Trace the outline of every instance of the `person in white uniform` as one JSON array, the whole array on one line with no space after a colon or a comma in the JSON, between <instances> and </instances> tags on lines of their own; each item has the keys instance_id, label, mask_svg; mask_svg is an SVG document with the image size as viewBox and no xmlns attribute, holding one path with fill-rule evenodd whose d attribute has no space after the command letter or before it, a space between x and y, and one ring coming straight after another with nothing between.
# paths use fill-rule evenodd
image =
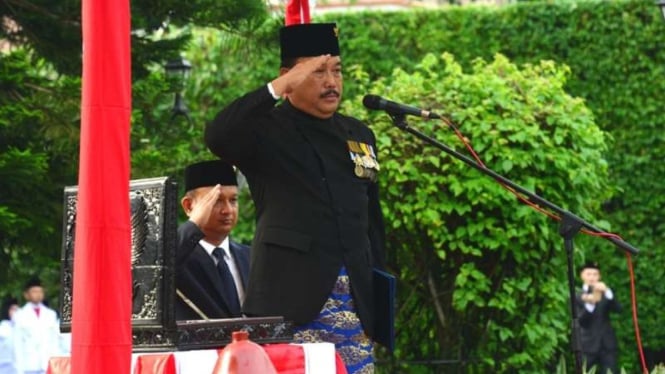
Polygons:
<instances>
[{"instance_id":1,"label":"person in white uniform","mask_svg":"<svg viewBox=\"0 0 665 374\"><path fill-rule=\"evenodd\" d=\"M25 305L18 310L14 316L14 345L16 369L18 374L41 374L46 373L50 357L62 355L62 343L59 328L59 322L56 312L44 304L44 290L38 278L32 278L26 284L24 291L24 296L27 301Z\"/></svg>"},{"instance_id":2,"label":"person in white uniform","mask_svg":"<svg viewBox=\"0 0 665 374\"><path fill-rule=\"evenodd\" d=\"M0 374L16 374L13 340L14 323L13 319L15 312L19 309L17 298L8 297L3 300L2 309L0 312L2 314L0 322Z\"/></svg>"}]
</instances>

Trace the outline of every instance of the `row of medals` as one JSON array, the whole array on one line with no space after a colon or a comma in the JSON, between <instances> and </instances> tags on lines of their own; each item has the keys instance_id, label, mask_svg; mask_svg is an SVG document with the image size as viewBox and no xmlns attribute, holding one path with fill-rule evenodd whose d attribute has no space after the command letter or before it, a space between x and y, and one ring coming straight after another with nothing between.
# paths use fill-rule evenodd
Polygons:
<instances>
[{"instance_id":1,"label":"row of medals","mask_svg":"<svg viewBox=\"0 0 665 374\"><path fill-rule=\"evenodd\" d=\"M354 172L357 177L363 178L367 178L373 181L376 181L378 172L380 167L375 155L374 149L371 145L351 140L347 140L347 143L351 159L354 163Z\"/></svg>"}]
</instances>

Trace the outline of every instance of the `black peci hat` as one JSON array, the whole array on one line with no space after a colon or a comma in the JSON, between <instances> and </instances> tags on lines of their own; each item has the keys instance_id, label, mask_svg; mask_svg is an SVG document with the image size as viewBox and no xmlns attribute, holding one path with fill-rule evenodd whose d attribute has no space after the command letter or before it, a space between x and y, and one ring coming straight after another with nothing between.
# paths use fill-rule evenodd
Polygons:
<instances>
[{"instance_id":1,"label":"black peci hat","mask_svg":"<svg viewBox=\"0 0 665 374\"><path fill-rule=\"evenodd\" d=\"M17 299L9 295L8 295L3 298L2 304L2 308L0 311L0 320L9 320L9 310L12 305L19 305Z\"/></svg>"},{"instance_id":2,"label":"black peci hat","mask_svg":"<svg viewBox=\"0 0 665 374\"><path fill-rule=\"evenodd\" d=\"M327 54L334 56L339 56L340 54L338 39L338 29L335 23L308 23L306 24L296 24L283 27L280 30L280 35L281 57L282 62L289 59L301 57L312 57Z\"/></svg>"},{"instance_id":3,"label":"black peci hat","mask_svg":"<svg viewBox=\"0 0 665 374\"><path fill-rule=\"evenodd\" d=\"M42 287L42 285L41 281L38 276L33 276L26 282L24 287L24 291L26 291L33 287Z\"/></svg>"},{"instance_id":4,"label":"black peci hat","mask_svg":"<svg viewBox=\"0 0 665 374\"><path fill-rule=\"evenodd\" d=\"M593 269L600 270L599 266L597 262L589 261L587 261L587 262L583 264L579 270L579 272L581 272L586 269Z\"/></svg>"},{"instance_id":5,"label":"black peci hat","mask_svg":"<svg viewBox=\"0 0 665 374\"><path fill-rule=\"evenodd\" d=\"M205 161L189 165L185 169L185 191L190 191L200 187L207 187L214 186L218 184L223 185L228 185L237 186L236 174L232 165L220 160L213 160L209 161Z\"/></svg>"}]
</instances>

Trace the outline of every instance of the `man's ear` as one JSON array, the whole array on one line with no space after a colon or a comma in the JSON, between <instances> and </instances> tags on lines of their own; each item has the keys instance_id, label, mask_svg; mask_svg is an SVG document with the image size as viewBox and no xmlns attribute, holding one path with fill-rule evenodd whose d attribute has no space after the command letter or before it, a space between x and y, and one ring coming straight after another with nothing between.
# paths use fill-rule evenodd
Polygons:
<instances>
[{"instance_id":1,"label":"man's ear","mask_svg":"<svg viewBox=\"0 0 665 374\"><path fill-rule=\"evenodd\" d=\"M184 196L181 200L181 205L183 209L188 217L192 209L193 202L192 198L188 196Z\"/></svg>"}]
</instances>

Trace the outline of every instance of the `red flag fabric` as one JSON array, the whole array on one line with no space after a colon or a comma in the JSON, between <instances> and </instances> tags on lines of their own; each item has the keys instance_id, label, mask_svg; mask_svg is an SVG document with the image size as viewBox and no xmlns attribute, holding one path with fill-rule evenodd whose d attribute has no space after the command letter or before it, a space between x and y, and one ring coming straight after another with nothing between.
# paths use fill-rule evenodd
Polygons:
<instances>
[{"instance_id":1,"label":"red flag fabric","mask_svg":"<svg viewBox=\"0 0 665 374\"><path fill-rule=\"evenodd\" d=\"M106 373L131 373L131 244L129 193L130 163L129 148L131 101L130 16L130 5L128 0L82 0L83 61L79 177L74 256L73 289L71 374Z\"/></svg>"},{"instance_id":2,"label":"red flag fabric","mask_svg":"<svg viewBox=\"0 0 665 374\"><path fill-rule=\"evenodd\" d=\"M310 23L310 19L309 4L308 0L289 0L286 6L285 19L285 25L287 26L295 24L301 24Z\"/></svg>"}]
</instances>

